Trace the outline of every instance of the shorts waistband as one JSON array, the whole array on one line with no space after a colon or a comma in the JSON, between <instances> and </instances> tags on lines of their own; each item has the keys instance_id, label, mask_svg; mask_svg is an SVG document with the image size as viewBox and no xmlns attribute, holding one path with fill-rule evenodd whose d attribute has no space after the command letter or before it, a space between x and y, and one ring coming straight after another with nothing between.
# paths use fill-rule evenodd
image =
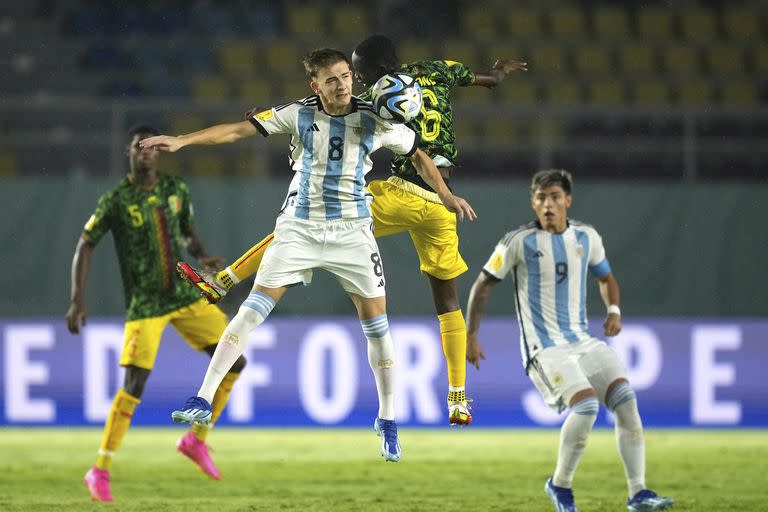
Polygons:
<instances>
[{"instance_id":1,"label":"shorts waistband","mask_svg":"<svg viewBox=\"0 0 768 512\"><path fill-rule=\"evenodd\" d=\"M417 185L397 176L390 176L386 181L399 188L433 203L442 204L437 193L423 189Z\"/></svg>"}]
</instances>

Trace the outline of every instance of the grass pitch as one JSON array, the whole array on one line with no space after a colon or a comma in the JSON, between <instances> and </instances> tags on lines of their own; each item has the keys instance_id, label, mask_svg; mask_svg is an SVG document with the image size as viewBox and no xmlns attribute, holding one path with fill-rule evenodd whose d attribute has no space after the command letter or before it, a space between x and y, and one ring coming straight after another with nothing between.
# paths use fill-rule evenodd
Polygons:
<instances>
[{"instance_id":1,"label":"grass pitch","mask_svg":"<svg viewBox=\"0 0 768 512\"><path fill-rule=\"evenodd\" d=\"M224 479L218 482L207 478L175 450L175 442L183 430L134 428L128 434L112 465L113 504L92 503L81 479L93 463L101 434L101 429L30 429L2 428L0 434L0 510L71 511L89 510L150 511L282 511L303 510L356 511L552 511L542 487L554 468L558 438L557 430L401 429L404 461L385 464L380 457L378 438L368 430L253 430L221 428L208 438ZM676 498L676 511L767 511L764 479L768 465L768 447L766 431L707 431L669 430L647 432L649 486L658 492ZM626 487L612 432L600 429L593 434L575 481L576 503L583 512L625 510Z\"/></svg>"}]
</instances>

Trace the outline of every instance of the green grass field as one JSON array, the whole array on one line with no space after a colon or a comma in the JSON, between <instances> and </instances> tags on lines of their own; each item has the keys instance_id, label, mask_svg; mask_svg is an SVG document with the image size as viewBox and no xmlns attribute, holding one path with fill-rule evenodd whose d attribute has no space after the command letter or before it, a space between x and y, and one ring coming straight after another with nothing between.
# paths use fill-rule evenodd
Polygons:
<instances>
[{"instance_id":1,"label":"green grass field","mask_svg":"<svg viewBox=\"0 0 768 512\"><path fill-rule=\"evenodd\" d=\"M94 460L101 429L0 429L0 507L2 511L31 510L70 511L107 509L133 511L273 511L306 510L354 511L551 511L550 504L541 489L554 466L558 435L557 430L438 430L402 429L401 438L405 458L399 463L384 463L378 453L378 439L368 430L263 430L221 429L210 436L215 458L224 476L220 482L209 480L173 447L182 430L134 428L129 432L112 466L113 504L93 504L81 479ZM647 432L649 486L677 500L676 511L766 511L765 473L768 457L766 431L703 431L671 430ZM577 505L583 511L626 511L624 476L611 431L602 430L594 432L574 483Z\"/></svg>"}]
</instances>

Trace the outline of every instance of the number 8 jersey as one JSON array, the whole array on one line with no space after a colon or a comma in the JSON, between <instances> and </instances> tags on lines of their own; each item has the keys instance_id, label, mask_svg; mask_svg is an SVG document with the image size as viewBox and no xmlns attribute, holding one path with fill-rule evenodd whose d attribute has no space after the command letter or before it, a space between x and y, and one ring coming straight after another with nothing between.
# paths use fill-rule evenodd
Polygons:
<instances>
[{"instance_id":1,"label":"number 8 jersey","mask_svg":"<svg viewBox=\"0 0 768 512\"><path fill-rule=\"evenodd\" d=\"M281 212L302 219L321 220L349 219L370 217L369 202L371 197L365 186L365 176L372 168L371 154L382 147L388 148L398 155L411 156L417 149L418 137L414 131L402 124L394 124L380 118L374 113L371 104L353 96L351 113L344 115L330 115L324 112L319 96L315 95L294 102L274 107L254 115L249 120L265 137L272 134L291 134L290 151L290 164L295 173Z\"/></svg>"},{"instance_id":2,"label":"number 8 jersey","mask_svg":"<svg viewBox=\"0 0 768 512\"><path fill-rule=\"evenodd\" d=\"M554 234L542 229L538 222L534 222L508 233L498 242L493 253L483 268L483 272L495 279L501 280L509 273L513 274L518 318L521 334L520 343L525 367L538 351L550 347L589 339L593 337L588 331L586 307L586 284L588 272L598 278L611 272L600 234L591 226L570 219L566 231Z\"/></svg>"}]
</instances>

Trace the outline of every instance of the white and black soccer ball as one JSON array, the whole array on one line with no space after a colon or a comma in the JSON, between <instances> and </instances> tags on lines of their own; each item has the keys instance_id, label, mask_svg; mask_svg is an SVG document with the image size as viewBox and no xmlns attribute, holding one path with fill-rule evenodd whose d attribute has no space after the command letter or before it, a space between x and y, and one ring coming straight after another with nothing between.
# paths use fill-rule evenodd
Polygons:
<instances>
[{"instance_id":1,"label":"white and black soccer ball","mask_svg":"<svg viewBox=\"0 0 768 512\"><path fill-rule=\"evenodd\" d=\"M420 85L411 76L404 74L388 74L381 77L372 88L372 102L376 113L384 119L399 123L408 122L418 116L422 105L422 93Z\"/></svg>"}]
</instances>

